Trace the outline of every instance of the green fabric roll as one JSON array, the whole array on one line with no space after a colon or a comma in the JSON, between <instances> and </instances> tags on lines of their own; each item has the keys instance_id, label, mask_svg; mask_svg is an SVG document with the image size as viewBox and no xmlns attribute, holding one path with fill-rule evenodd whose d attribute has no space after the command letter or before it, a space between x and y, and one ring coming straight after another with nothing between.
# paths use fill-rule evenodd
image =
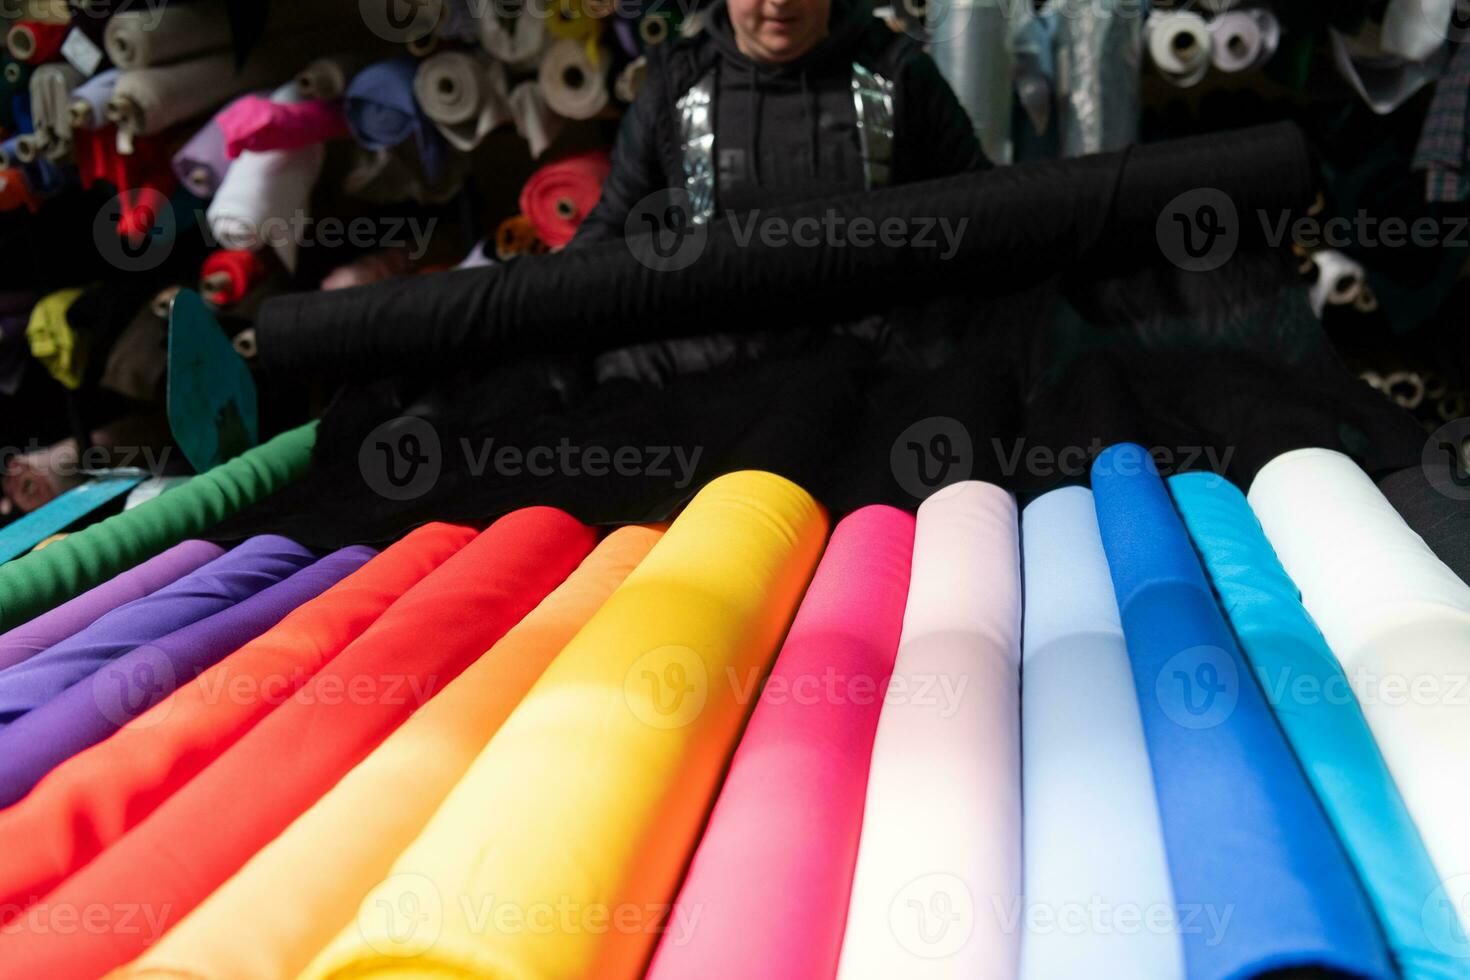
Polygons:
<instances>
[{"instance_id":1,"label":"green fabric roll","mask_svg":"<svg viewBox=\"0 0 1470 980\"><path fill-rule=\"evenodd\" d=\"M318 424L314 421L276 437L154 499L79 531L45 549L0 565L0 630L14 627L211 526L300 477L307 470Z\"/></svg>"}]
</instances>

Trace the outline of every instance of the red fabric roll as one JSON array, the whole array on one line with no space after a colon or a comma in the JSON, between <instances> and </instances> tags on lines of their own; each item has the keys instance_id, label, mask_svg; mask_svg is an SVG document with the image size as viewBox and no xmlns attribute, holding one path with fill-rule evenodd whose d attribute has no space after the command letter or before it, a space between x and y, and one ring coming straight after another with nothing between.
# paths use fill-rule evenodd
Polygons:
<instances>
[{"instance_id":1,"label":"red fabric roll","mask_svg":"<svg viewBox=\"0 0 1470 980\"><path fill-rule=\"evenodd\" d=\"M536 506L503 517L403 596L377 622L282 705L124 837L8 925L0 939L0 962L7 977L97 977L137 956L165 929L192 909L344 775L431 694L446 685L559 585L591 550L598 534L562 511ZM55 917L83 909L128 910L130 927L94 921L84 930L60 929Z\"/></svg>"},{"instance_id":2,"label":"red fabric roll","mask_svg":"<svg viewBox=\"0 0 1470 980\"><path fill-rule=\"evenodd\" d=\"M56 24L38 21L23 21L18 22L11 27L7 37L7 45L16 60L35 65L54 60L59 55L62 45L69 30L69 24ZM20 50L30 47L32 52L24 58L17 54L17 44L23 45ZM17 34L24 36L29 35L27 40L18 39Z\"/></svg>"},{"instance_id":3,"label":"red fabric roll","mask_svg":"<svg viewBox=\"0 0 1470 980\"><path fill-rule=\"evenodd\" d=\"M602 186L610 171L610 160L606 151L596 150L572 156L542 167L534 172L523 188L519 200L521 212L529 219L541 240L552 249L561 248L571 240L580 224L599 200Z\"/></svg>"},{"instance_id":4,"label":"red fabric roll","mask_svg":"<svg viewBox=\"0 0 1470 980\"><path fill-rule=\"evenodd\" d=\"M94 130L78 129L73 131L74 155L83 189L89 189L98 181L109 183L117 190L119 203L118 228L120 236L136 238L153 227L156 209L161 208L177 184L177 178L172 169L167 145L161 136L135 137L132 154L119 154L116 144L117 132L113 125Z\"/></svg>"},{"instance_id":5,"label":"red fabric roll","mask_svg":"<svg viewBox=\"0 0 1470 980\"><path fill-rule=\"evenodd\" d=\"M264 279L267 270L263 261L257 253L246 250L221 249L210 254L203 263L201 269L201 291L209 302L217 306L228 306L239 302Z\"/></svg>"},{"instance_id":6,"label":"red fabric roll","mask_svg":"<svg viewBox=\"0 0 1470 980\"><path fill-rule=\"evenodd\" d=\"M8 921L114 843L334 659L397 600L476 536L472 529L432 523L413 532L321 596L299 608L274 627L122 727L112 737L80 753L53 770L21 801L0 811L0 845L8 854L0 864L0 924Z\"/></svg>"},{"instance_id":7,"label":"red fabric roll","mask_svg":"<svg viewBox=\"0 0 1470 980\"><path fill-rule=\"evenodd\" d=\"M21 170L14 168L0 169L0 212L5 212L24 207L33 214L37 212L40 203L35 196Z\"/></svg>"}]
</instances>

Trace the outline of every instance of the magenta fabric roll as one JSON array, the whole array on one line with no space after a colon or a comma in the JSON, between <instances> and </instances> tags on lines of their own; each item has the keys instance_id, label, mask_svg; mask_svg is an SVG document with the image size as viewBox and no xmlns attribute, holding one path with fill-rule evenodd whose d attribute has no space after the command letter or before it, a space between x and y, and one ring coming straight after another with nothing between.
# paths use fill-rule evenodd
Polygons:
<instances>
[{"instance_id":1,"label":"magenta fabric roll","mask_svg":"<svg viewBox=\"0 0 1470 980\"><path fill-rule=\"evenodd\" d=\"M226 155L233 160L245 151L258 152L297 149L348 135L346 118L340 101L313 100L297 102L276 102L262 96L248 95L238 99L217 115L214 120L224 137Z\"/></svg>"},{"instance_id":2,"label":"magenta fabric roll","mask_svg":"<svg viewBox=\"0 0 1470 980\"><path fill-rule=\"evenodd\" d=\"M212 543L196 540L182 542L34 619L0 635L0 670L14 665L74 635L111 610L164 587L222 555L223 549Z\"/></svg>"},{"instance_id":3,"label":"magenta fabric roll","mask_svg":"<svg viewBox=\"0 0 1470 980\"><path fill-rule=\"evenodd\" d=\"M128 652L0 731L0 808L16 803L53 768L89 746L94 745L235 650L266 631L300 605L312 599L368 562L376 552L366 546L343 548L226 609Z\"/></svg>"},{"instance_id":4,"label":"magenta fabric roll","mask_svg":"<svg viewBox=\"0 0 1470 980\"><path fill-rule=\"evenodd\" d=\"M909 586L916 520L911 514L886 506L869 506L851 514L837 525L745 732L679 898L680 914L695 916L699 926L686 937L674 930L666 933L647 976L652 980L745 980L830 980L836 971L860 835L870 758L886 686L894 665Z\"/></svg>"}]
</instances>

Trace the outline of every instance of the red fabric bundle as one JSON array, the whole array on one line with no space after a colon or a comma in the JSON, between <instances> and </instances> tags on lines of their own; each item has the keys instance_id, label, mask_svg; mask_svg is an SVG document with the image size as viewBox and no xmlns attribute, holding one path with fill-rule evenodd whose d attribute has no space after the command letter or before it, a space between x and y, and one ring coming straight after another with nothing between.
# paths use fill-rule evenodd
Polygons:
<instances>
[{"instance_id":1,"label":"red fabric bundle","mask_svg":"<svg viewBox=\"0 0 1470 980\"><path fill-rule=\"evenodd\" d=\"M258 152L296 149L347 136L348 130L345 113L339 101L314 100L291 103L275 102L268 98L256 95L247 95L237 99L216 115L214 121L226 138L226 155L232 159L247 151Z\"/></svg>"},{"instance_id":2,"label":"red fabric bundle","mask_svg":"<svg viewBox=\"0 0 1470 980\"><path fill-rule=\"evenodd\" d=\"M23 19L11 27L6 39L7 46L16 60L35 65L54 60L59 54L63 43L69 31L69 24L57 24Z\"/></svg>"},{"instance_id":3,"label":"red fabric bundle","mask_svg":"<svg viewBox=\"0 0 1470 980\"><path fill-rule=\"evenodd\" d=\"M118 153L116 127L109 125L95 130L77 129L73 131L74 155L83 189L89 189L98 181L109 183L118 190L120 207L118 225L119 235L135 238L147 233L157 219L157 210L164 206L177 181L170 164L168 148L161 136L135 137L132 154Z\"/></svg>"},{"instance_id":4,"label":"red fabric bundle","mask_svg":"<svg viewBox=\"0 0 1470 980\"><path fill-rule=\"evenodd\" d=\"M201 291L209 302L220 307L232 305L239 302L264 279L267 270L263 261L257 253L246 250L221 249L210 254L203 263L201 269Z\"/></svg>"},{"instance_id":5,"label":"red fabric bundle","mask_svg":"<svg viewBox=\"0 0 1470 980\"><path fill-rule=\"evenodd\" d=\"M552 249L561 248L571 240L580 224L599 200L602 186L610 171L610 160L607 151L597 150L572 156L542 167L532 174L522 190L519 201L521 211L530 221L540 239Z\"/></svg>"},{"instance_id":6,"label":"red fabric bundle","mask_svg":"<svg viewBox=\"0 0 1470 980\"><path fill-rule=\"evenodd\" d=\"M23 207L34 214L39 209L39 203L22 171L17 168L0 169L0 212L7 212Z\"/></svg>"}]
</instances>

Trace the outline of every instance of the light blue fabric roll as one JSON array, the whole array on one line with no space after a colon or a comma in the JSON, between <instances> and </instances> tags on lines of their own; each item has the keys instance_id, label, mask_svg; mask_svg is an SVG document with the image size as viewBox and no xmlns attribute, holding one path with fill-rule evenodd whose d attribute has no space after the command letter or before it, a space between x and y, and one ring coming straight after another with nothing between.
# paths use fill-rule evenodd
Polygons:
<instances>
[{"instance_id":1,"label":"light blue fabric roll","mask_svg":"<svg viewBox=\"0 0 1470 980\"><path fill-rule=\"evenodd\" d=\"M1057 980L1094 975L1102 963L1117 976L1163 980L1184 977L1184 963L1150 762L1122 629L1090 490L1070 486L1042 495L1025 508L1022 519L1025 602L1022 683L1024 875L1028 927L1022 934L1020 980Z\"/></svg>"},{"instance_id":2,"label":"light blue fabric roll","mask_svg":"<svg viewBox=\"0 0 1470 980\"><path fill-rule=\"evenodd\" d=\"M1406 980L1470 977L1470 962L1436 946L1430 936L1453 936L1459 931L1454 908L1425 900L1439 888L1439 878L1372 735L1343 670L1301 602L1299 592L1278 559L1244 495L1230 483L1210 473L1190 473L1171 477L1168 486L1243 651L1318 797L1341 838L1383 926L1394 957Z\"/></svg>"}]
</instances>

